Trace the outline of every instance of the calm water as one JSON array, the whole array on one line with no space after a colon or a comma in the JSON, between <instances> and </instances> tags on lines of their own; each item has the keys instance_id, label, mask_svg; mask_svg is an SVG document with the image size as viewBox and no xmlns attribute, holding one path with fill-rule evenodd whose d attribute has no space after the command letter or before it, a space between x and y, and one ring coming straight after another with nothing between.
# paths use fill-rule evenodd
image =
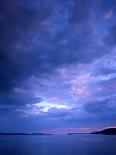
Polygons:
<instances>
[{"instance_id":1,"label":"calm water","mask_svg":"<svg viewBox=\"0 0 116 155\"><path fill-rule=\"evenodd\" d=\"M88 135L81 134L79 135L74 135L70 136L66 135L58 136L0 136L0 155L116 155L116 136L104 135L92 135L86 134Z\"/></svg>"}]
</instances>

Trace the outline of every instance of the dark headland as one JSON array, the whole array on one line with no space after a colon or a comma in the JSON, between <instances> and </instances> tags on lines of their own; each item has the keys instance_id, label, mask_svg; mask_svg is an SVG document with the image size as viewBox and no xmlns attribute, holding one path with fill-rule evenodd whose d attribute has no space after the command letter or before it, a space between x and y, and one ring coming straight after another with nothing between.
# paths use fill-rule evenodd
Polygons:
<instances>
[{"instance_id":1,"label":"dark headland","mask_svg":"<svg viewBox=\"0 0 116 155\"><path fill-rule=\"evenodd\" d=\"M112 135L116 135L116 128L106 128L108 129L104 129L99 131L94 131L90 133L67 133L67 135L71 135L82 134L101 134Z\"/></svg>"},{"instance_id":2,"label":"dark headland","mask_svg":"<svg viewBox=\"0 0 116 155\"><path fill-rule=\"evenodd\" d=\"M112 135L116 135L116 128L106 128L108 129L104 129L102 130L93 132L90 134L101 134Z\"/></svg>"}]
</instances>

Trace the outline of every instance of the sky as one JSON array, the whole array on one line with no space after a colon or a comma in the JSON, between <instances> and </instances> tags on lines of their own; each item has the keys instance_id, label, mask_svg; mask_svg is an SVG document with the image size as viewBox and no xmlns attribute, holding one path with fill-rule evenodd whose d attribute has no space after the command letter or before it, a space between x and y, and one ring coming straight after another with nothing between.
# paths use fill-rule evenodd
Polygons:
<instances>
[{"instance_id":1,"label":"sky","mask_svg":"<svg viewBox=\"0 0 116 155\"><path fill-rule=\"evenodd\" d=\"M45 0L0 0L0 131L10 132L19 131L56 133L79 132L88 132L104 128L116 126L116 0Z\"/></svg>"}]
</instances>

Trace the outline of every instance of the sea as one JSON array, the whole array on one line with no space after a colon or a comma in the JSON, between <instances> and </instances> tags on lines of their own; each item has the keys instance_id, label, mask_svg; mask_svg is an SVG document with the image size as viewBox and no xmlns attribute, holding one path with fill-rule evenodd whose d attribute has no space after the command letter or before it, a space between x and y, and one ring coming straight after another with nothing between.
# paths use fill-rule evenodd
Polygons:
<instances>
[{"instance_id":1,"label":"sea","mask_svg":"<svg viewBox=\"0 0 116 155\"><path fill-rule=\"evenodd\" d=\"M0 138L0 155L116 155L116 135L107 135L89 134L79 134L75 135L1 135Z\"/></svg>"}]
</instances>

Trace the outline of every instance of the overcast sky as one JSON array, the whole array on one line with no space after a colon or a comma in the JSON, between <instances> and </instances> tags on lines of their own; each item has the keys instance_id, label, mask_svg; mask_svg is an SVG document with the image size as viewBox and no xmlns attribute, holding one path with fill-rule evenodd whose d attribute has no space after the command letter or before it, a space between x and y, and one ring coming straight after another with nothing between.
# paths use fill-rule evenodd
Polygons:
<instances>
[{"instance_id":1,"label":"overcast sky","mask_svg":"<svg viewBox=\"0 0 116 155\"><path fill-rule=\"evenodd\" d=\"M116 126L116 0L35 0L0 0L0 131L39 131L59 133L70 132L87 132L108 127Z\"/></svg>"}]
</instances>

